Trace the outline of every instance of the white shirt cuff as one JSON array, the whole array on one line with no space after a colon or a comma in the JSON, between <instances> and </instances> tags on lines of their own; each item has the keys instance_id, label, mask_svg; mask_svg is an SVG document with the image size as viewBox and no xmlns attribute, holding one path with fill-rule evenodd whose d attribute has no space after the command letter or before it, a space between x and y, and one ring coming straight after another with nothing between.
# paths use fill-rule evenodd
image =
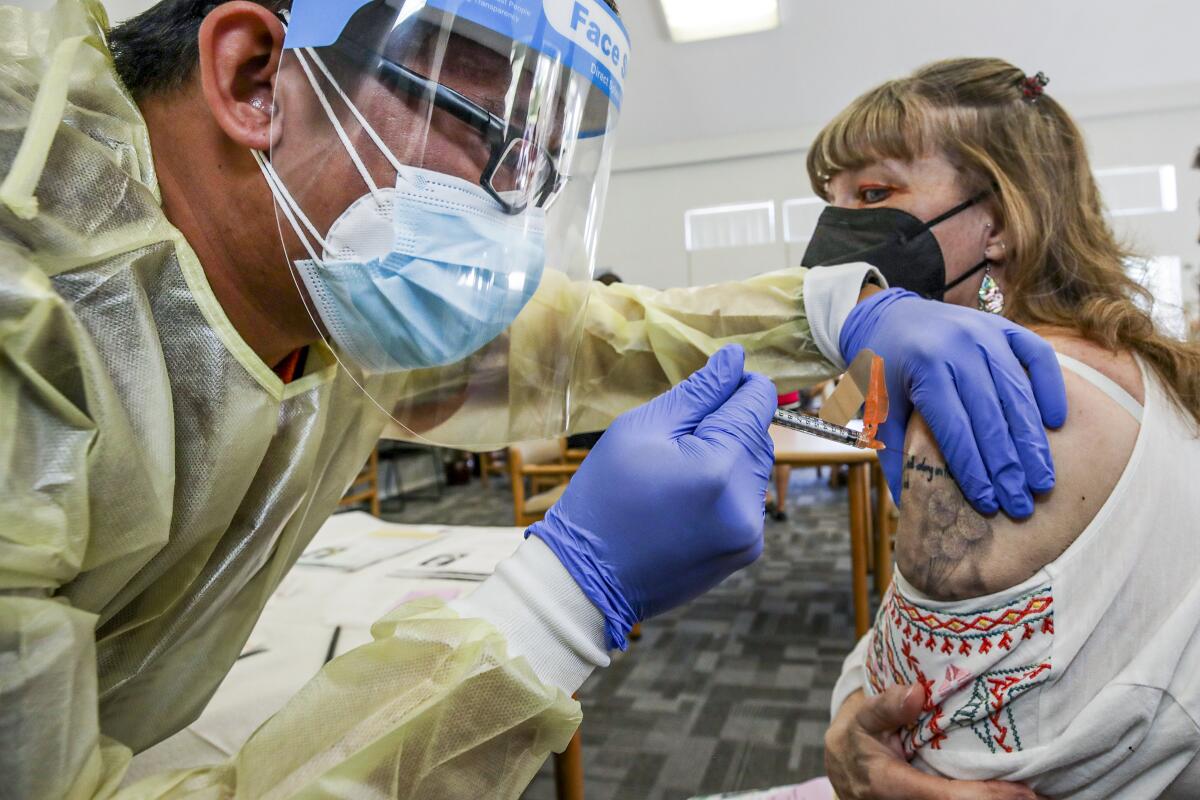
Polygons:
<instances>
[{"instance_id":1,"label":"white shirt cuff","mask_svg":"<svg viewBox=\"0 0 1200 800\"><path fill-rule=\"evenodd\" d=\"M831 699L831 720L835 717L844 703L853 693L866 687L865 662L868 634L862 637L854 649L845 659L842 672L834 687Z\"/></svg>"},{"instance_id":2,"label":"white shirt cuff","mask_svg":"<svg viewBox=\"0 0 1200 800\"><path fill-rule=\"evenodd\" d=\"M838 369L844 371L847 365L840 351L839 341L845 320L857 303L864 284L870 280L885 288L887 284L882 275L875 267L865 263L855 263L836 266L809 269L805 276L803 287L805 310L815 344L823 355Z\"/></svg>"},{"instance_id":3,"label":"white shirt cuff","mask_svg":"<svg viewBox=\"0 0 1200 800\"><path fill-rule=\"evenodd\" d=\"M572 695L579 688L595 668L608 666L604 615L593 605L550 549L537 536L529 536L512 556L500 563L494 574L469 596L453 601L450 605L461 617L480 618L492 624L506 638L510 655L525 658L542 681Z\"/></svg>"}]
</instances>

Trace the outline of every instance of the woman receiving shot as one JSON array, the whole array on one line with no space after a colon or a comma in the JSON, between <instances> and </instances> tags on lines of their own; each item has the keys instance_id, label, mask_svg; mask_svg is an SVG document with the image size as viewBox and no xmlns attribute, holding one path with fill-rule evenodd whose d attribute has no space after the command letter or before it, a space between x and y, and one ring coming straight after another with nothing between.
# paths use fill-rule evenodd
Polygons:
<instances>
[{"instance_id":1,"label":"woman receiving shot","mask_svg":"<svg viewBox=\"0 0 1200 800\"><path fill-rule=\"evenodd\" d=\"M1046 89L1048 80L996 59L959 59L931 65L860 96L819 134L809 153L809 173L816 191L830 202L805 259L810 266L868 260L892 280L943 301L1005 316L1042 334L1058 352L1070 403L1067 423L1049 436L1059 480L1026 520L976 514L959 489L975 477L951 474L924 421L915 414L908 429L900 488L895 578L871 630L849 656L834 694L826 760L839 798L1002 797L1018 782L1048 798L1200 798L1200 498L1200 351L1159 331L1145 309L1154 301L1125 272L1131 256L1116 240L1106 220L1079 128ZM970 415L1004 416L981 405Z\"/></svg>"}]
</instances>

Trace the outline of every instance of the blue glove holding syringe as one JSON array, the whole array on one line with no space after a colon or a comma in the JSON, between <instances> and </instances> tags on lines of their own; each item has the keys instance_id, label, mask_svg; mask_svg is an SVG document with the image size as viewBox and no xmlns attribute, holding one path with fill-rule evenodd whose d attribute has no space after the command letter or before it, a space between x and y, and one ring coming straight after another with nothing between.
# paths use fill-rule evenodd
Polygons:
<instances>
[{"instance_id":1,"label":"blue glove holding syringe","mask_svg":"<svg viewBox=\"0 0 1200 800\"><path fill-rule=\"evenodd\" d=\"M756 559L762 551L765 495L775 456L768 430L777 399L774 385L761 375L743 372L744 352L740 346L726 346L684 382L650 402L619 417L600 439L546 518L530 527L526 535L537 536L551 549L605 619L609 647L624 648L628 632L635 623L691 600Z\"/></svg>"}]
</instances>

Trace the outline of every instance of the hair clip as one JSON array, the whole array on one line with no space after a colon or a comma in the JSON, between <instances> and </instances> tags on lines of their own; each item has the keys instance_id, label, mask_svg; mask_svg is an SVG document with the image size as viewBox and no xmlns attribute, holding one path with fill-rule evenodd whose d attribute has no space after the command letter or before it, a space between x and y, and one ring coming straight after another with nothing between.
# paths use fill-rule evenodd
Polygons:
<instances>
[{"instance_id":1,"label":"hair clip","mask_svg":"<svg viewBox=\"0 0 1200 800\"><path fill-rule=\"evenodd\" d=\"M1020 83L1025 100L1035 103L1037 99L1043 95L1045 86L1050 82L1048 77L1043 72L1039 71L1036 75L1027 77Z\"/></svg>"}]
</instances>

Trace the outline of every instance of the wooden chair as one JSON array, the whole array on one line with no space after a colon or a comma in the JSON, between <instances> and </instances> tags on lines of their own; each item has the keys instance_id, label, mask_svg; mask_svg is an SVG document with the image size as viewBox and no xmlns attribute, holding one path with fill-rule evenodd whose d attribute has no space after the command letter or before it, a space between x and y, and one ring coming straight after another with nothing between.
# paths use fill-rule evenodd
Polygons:
<instances>
[{"instance_id":1,"label":"wooden chair","mask_svg":"<svg viewBox=\"0 0 1200 800\"><path fill-rule=\"evenodd\" d=\"M582 448L571 448L566 446L566 441L564 438L563 443L563 458L565 463L570 463L579 464L590 454L590 449Z\"/></svg>"},{"instance_id":2,"label":"wooden chair","mask_svg":"<svg viewBox=\"0 0 1200 800\"><path fill-rule=\"evenodd\" d=\"M494 451L478 453L481 482L485 488L490 488L490 477L504 475L507 471L506 457L503 451Z\"/></svg>"},{"instance_id":3,"label":"wooden chair","mask_svg":"<svg viewBox=\"0 0 1200 800\"><path fill-rule=\"evenodd\" d=\"M498 476L505 474L509 471L507 451L495 451L478 453L480 468L480 478L485 488L490 486L490 477L494 475ZM567 447L564 439L559 458L557 463L581 463L591 450ZM533 482L533 489L535 493L545 488L545 480L549 477L550 484L548 488L552 488L559 482L557 478L550 476L538 476Z\"/></svg>"},{"instance_id":4,"label":"wooden chair","mask_svg":"<svg viewBox=\"0 0 1200 800\"><path fill-rule=\"evenodd\" d=\"M510 447L507 455L513 495L515 526L524 527L542 519L551 506L561 497L571 476L578 470L580 461L568 460L564 439L515 444Z\"/></svg>"},{"instance_id":5,"label":"wooden chair","mask_svg":"<svg viewBox=\"0 0 1200 800\"><path fill-rule=\"evenodd\" d=\"M379 463L378 448L372 450L370 457L343 497L339 502L340 507L356 506L364 502L369 502L371 515L380 517L379 474Z\"/></svg>"}]
</instances>

